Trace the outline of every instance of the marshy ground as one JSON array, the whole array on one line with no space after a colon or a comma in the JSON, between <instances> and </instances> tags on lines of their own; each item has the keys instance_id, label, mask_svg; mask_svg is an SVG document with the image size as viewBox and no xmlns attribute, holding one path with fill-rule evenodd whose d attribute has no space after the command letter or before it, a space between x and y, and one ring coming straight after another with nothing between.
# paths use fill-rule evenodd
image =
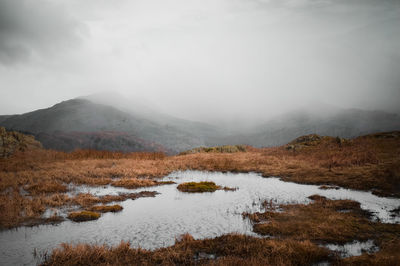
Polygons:
<instances>
[{"instance_id":1,"label":"marshy ground","mask_svg":"<svg viewBox=\"0 0 400 266\"><path fill-rule=\"evenodd\" d=\"M47 220L62 220L57 211L65 208L75 212L86 211L103 212L101 205L144 197L157 197L157 192L153 191L155 187L172 185L174 181L158 179L175 171L194 170L244 173L257 172L266 177L278 176L285 181L307 184L321 185L323 189L334 190L335 186L368 191L381 196L400 197L400 138L398 133L372 135L344 141L333 138L301 139L283 147L258 149L250 147L235 149L203 149L176 156L167 156L157 153L138 153L128 154L93 151L79 151L68 153L40 150L15 154L12 158L0 160L0 226L3 230L23 225L43 223ZM398 224L385 224L378 221L371 221L356 202L348 200L336 201L315 197L311 204L285 204L279 206L279 210L269 209L249 214L246 218L252 220L255 234L273 236L273 240L241 235L227 235L211 239L197 240L187 236L170 247L149 251L132 248L126 243L113 247L82 245L75 246L65 245L46 258L46 264L121 264L142 262L142 264L193 264L198 263L232 265L238 263L288 265L306 265L323 261L339 264L366 264L395 265L400 259L397 251L400 245L400 229ZM377 253L342 259L321 245L327 243L344 243L354 240L372 240L380 247ZM71 190L79 185L92 186L109 186L144 190L123 194L94 195L89 193L74 194ZM50 209L55 209L54 214L46 218L42 216Z\"/></svg>"},{"instance_id":2,"label":"marshy ground","mask_svg":"<svg viewBox=\"0 0 400 266\"><path fill-rule=\"evenodd\" d=\"M182 183L177 186L177 189L183 192L195 193L212 192L219 190L232 191L236 190L235 188L225 187L220 186L211 181L202 181L200 182L190 182Z\"/></svg>"}]
</instances>

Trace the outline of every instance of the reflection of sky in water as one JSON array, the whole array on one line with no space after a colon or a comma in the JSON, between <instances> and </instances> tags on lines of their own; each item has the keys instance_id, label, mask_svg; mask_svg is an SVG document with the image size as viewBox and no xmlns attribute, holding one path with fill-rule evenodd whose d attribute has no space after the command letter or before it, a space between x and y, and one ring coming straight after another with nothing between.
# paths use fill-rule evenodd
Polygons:
<instances>
[{"instance_id":1,"label":"reflection of sky in water","mask_svg":"<svg viewBox=\"0 0 400 266\"><path fill-rule=\"evenodd\" d=\"M0 232L0 261L7 264L35 263L32 253L35 247L39 252L52 249L62 242L75 243L81 242L113 245L118 244L121 240L130 241L133 246L149 249L153 249L174 244L175 237L185 233L190 233L196 238L207 238L233 232L255 235L248 220L242 218L241 213L260 211L260 202L266 200L276 204L287 203L307 203L311 201L307 197L313 194L320 194L332 199L352 199L360 202L362 208L372 211L375 216L385 222L399 222L399 217L391 218L388 212L400 205L400 199L380 198L368 192L355 191L346 189L332 190L322 190L313 185L306 185L284 182L276 178L263 178L256 173L241 174L219 173L192 171L172 173L163 180L174 180L177 184L158 186L131 190L107 186L103 187L89 187L83 186L77 187L76 192L87 192L100 195L142 191L147 190L162 193L153 198L140 198L134 201L130 200L120 203L125 209L119 213L105 213L99 220L81 223L67 221L55 226L51 225L46 225L30 228L26 227ZM211 193L185 193L177 190L176 186L180 183L190 181L213 181L219 185L240 188L236 191L218 191Z\"/></svg>"}]
</instances>

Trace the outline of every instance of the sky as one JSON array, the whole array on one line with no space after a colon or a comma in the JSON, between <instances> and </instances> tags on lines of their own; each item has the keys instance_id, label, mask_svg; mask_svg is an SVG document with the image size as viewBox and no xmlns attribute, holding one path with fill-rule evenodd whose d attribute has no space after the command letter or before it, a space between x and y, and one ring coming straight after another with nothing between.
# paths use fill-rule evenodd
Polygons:
<instances>
[{"instance_id":1,"label":"sky","mask_svg":"<svg viewBox=\"0 0 400 266\"><path fill-rule=\"evenodd\" d=\"M303 106L321 103L347 108L376 109L400 113L400 0L117 0L0 0L0 114L22 113L51 106L61 101L105 91L118 93L146 104L155 109L179 117L202 121L221 119L243 118L262 119Z\"/></svg>"}]
</instances>

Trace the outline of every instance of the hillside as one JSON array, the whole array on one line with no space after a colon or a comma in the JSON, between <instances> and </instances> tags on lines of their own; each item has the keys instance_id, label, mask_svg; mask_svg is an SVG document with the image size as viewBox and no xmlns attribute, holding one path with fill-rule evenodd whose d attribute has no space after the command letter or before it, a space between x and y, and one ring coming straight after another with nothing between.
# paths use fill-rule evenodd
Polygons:
<instances>
[{"instance_id":1,"label":"hillside","mask_svg":"<svg viewBox=\"0 0 400 266\"><path fill-rule=\"evenodd\" d=\"M322 108L319 110L299 110L281 115L261 125L256 126L245 132L240 133L223 138L215 138L214 143L222 144L226 145L243 144L261 147L279 146L287 143L298 136L311 134L315 134L331 136L338 136L342 138L353 138L358 136L380 132L391 131L400 129L400 116L396 114L388 113L380 111L368 111L357 109L331 109L327 111Z\"/></svg>"},{"instance_id":2,"label":"hillside","mask_svg":"<svg viewBox=\"0 0 400 266\"><path fill-rule=\"evenodd\" d=\"M78 149L89 149L113 151L131 152L133 151L137 152L141 151L158 152L172 153L171 151L159 144L138 138L128 133L108 131L92 132L80 132L74 131L70 132L56 131L52 133L46 133L42 132L35 134L36 139L42 143L44 147L64 151L72 151Z\"/></svg>"},{"instance_id":3,"label":"hillside","mask_svg":"<svg viewBox=\"0 0 400 266\"><path fill-rule=\"evenodd\" d=\"M49 108L43 109L20 115L14 115L9 117L0 123L5 128L19 131L32 133L42 142L46 148L60 148L63 150L70 150L73 148L86 148L89 144L84 141L92 138L96 138L96 136L89 137L89 135L95 132L103 132L107 131L123 137L120 142L115 142L111 145L114 150L119 150L132 151L143 150L147 146L142 144L148 142L152 145L159 148L163 146L165 150L172 152L177 152L195 147L204 145L203 139L184 131L168 125L162 125L130 114L109 106L94 103L87 100L79 99L67 100ZM100 149L109 149L109 144L103 146L101 141L95 145ZM78 131L83 133L81 142L75 139ZM109 136L109 134L97 135L97 138L101 136ZM126 143L131 143L128 149Z\"/></svg>"},{"instance_id":4,"label":"hillside","mask_svg":"<svg viewBox=\"0 0 400 266\"><path fill-rule=\"evenodd\" d=\"M98 95L65 101L48 108L19 115L0 116L0 125L10 130L14 130L34 135L47 148L68 151L80 148L86 148L117 151L163 151L172 154L203 146L234 145L241 144L259 147L279 146L287 143L298 136L312 134L335 136L343 138L352 138L362 135L386 131L400 130L400 115L378 111L368 111L357 109L340 109L335 107L315 104L307 109L302 109L283 114L263 123L261 122L251 127L244 126L238 120L233 130L221 124L215 125L185 120L152 110L142 103L117 96L107 95Z\"/></svg>"}]
</instances>

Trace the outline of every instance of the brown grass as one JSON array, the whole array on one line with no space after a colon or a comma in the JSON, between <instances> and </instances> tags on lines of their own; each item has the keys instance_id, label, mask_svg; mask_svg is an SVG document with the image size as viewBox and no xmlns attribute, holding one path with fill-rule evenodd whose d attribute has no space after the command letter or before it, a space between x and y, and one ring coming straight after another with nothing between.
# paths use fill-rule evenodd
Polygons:
<instances>
[{"instance_id":1,"label":"brown grass","mask_svg":"<svg viewBox=\"0 0 400 266\"><path fill-rule=\"evenodd\" d=\"M97 206L93 206L87 210L91 211L104 213L109 212L118 212L123 210L123 207L119 205L95 205Z\"/></svg>"},{"instance_id":2,"label":"brown grass","mask_svg":"<svg viewBox=\"0 0 400 266\"><path fill-rule=\"evenodd\" d=\"M176 182L170 181L158 181L150 179L141 179L135 178L127 179L129 178L126 178L115 181L112 182L111 185L117 187L122 187L132 189L143 187L155 186L167 184L173 184Z\"/></svg>"},{"instance_id":3,"label":"brown grass","mask_svg":"<svg viewBox=\"0 0 400 266\"><path fill-rule=\"evenodd\" d=\"M68 219L72 220L76 222L80 222L93 220L97 220L101 216L99 213L91 211L81 211L77 212L72 212L68 214Z\"/></svg>"},{"instance_id":4,"label":"brown grass","mask_svg":"<svg viewBox=\"0 0 400 266\"><path fill-rule=\"evenodd\" d=\"M279 147L259 149L247 147L245 152L227 153L202 152L194 154L167 157L160 153L124 153L97 151L77 151L70 153L40 150L17 153L13 157L0 160L0 228L16 226L25 219L39 217L47 207L57 207L70 204L70 200L64 193L68 184L103 185L111 184L135 188L139 185L156 185L160 184L156 179L177 170L197 170L243 172L257 172L265 176L278 176L287 181L302 183L324 185L335 185L353 189L370 190L379 195L400 197L400 135L392 133L360 137L350 141L339 142L334 138L323 138L317 142L296 150L287 150L285 146ZM30 195L24 195L22 189L26 190Z\"/></svg>"},{"instance_id":5,"label":"brown grass","mask_svg":"<svg viewBox=\"0 0 400 266\"><path fill-rule=\"evenodd\" d=\"M134 249L130 247L129 243L123 242L119 245L115 247L84 245L84 244L74 246L68 244L64 244L59 248L53 251L52 255L42 264L45 265L195 265L199 264L216 265L310 265L318 262L331 260L330 253L327 249L318 246L308 241L280 240L271 240L256 238L248 236L231 234L219 237L213 239L195 240L189 234L177 241L174 246L153 251L149 251L141 249ZM207 259L207 254L214 255L217 259Z\"/></svg>"},{"instance_id":6,"label":"brown grass","mask_svg":"<svg viewBox=\"0 0 400 266\"><path fill-rule=\"evenodd\" d=\"M156 193L158 192L150 191L141 191L143 192L133 193L124 193L117 195L107 195L98 197L93 195L89 193L83 193L79 194L73 198L69 199L70 204L76 205L80 205L82 207L87 208L100 203L105 204L113 202L117 202L124 201L128 199L130 199L134 200L141 197L155 197Z\"/></svg>"},{"instance_id":7,"label":"brown grass","mask_svg":"<svg viewBox=\"0 0 400 266\"><path fill-rule=\"evenodd\" d=\"M281 212L267 210L265 213L244 214L248 217L255 223L253 229L257 233L286 239L287 238L298 240L309 240L318 242L343 244L354 240L383 239L390 235L400 237L400 224L384 224L376 222L371 222L365 212L360 209L360 203L349 200L329 200L318 195L309 197L315 201L307 205L301 204L283 205L279 206L284 210Z\"/></svg>"}]
</instances>

